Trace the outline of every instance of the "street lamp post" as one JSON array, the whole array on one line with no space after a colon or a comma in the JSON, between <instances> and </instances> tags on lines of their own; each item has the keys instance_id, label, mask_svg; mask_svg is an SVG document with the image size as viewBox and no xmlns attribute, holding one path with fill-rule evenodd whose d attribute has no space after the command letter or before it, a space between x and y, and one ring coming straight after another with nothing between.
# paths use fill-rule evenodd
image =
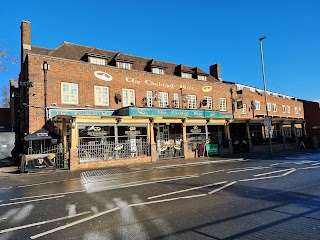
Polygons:
<instances>
[{"instance_id":1,"label":"street lamp post","mask_svg":"<svg viewBox=\"0 0 320 240\"><path fill-rule=\"evenodd\" d=\"M259 39L260 43L260 52L261 58L262 70L262 74L264 89L264 96L266 111L266 116L270 121L269 117L267 103L266 83L265 77L264 64L263 50L262 45L262 41L267 37L265 36L264 36ZM271 157L273 155L272 148L271 138L270 134L271 126L270 124L270 128L268 125L268 130L269 145L270 153ZM270 123L271 124L271 120Z\"/></svg>"},{"instance_id":2,"label":"street lamp post","mask_svg":"<svg viewBox=\"0 0 320 240\"><path fill-rule=\"evenodd\" d=\"M47 115L47 71L50 70L50 66L45 60L42 65L41 63L41 68L44 72L44 129L46 129Z\"/></svg>"}]
</instances>

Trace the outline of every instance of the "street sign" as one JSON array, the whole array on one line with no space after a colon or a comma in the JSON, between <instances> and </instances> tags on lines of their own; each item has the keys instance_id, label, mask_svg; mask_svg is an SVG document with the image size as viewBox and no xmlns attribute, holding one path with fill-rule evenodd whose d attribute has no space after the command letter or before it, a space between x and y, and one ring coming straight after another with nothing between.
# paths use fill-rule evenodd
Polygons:
<instances>
[{"instance_id":1,"label":"street sign","mask_svg":"<svg viewBox=\"0 0 320 240\"><path fill-rule=\"evenodd\" d=\"M271 117L269 116L265 116L264 119L264 126L271 128Z\"/></svg>"}]
</instances>

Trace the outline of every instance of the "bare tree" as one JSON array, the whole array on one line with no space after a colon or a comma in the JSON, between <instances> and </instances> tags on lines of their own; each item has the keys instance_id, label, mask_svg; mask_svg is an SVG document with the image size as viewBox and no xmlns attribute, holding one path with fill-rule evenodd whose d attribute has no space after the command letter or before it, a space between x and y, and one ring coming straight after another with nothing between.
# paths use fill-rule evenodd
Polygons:
<instances>
[{"instance_id":1,"label":"bare tree","mask_svg":"<svg viewBox=\"0 0 320 240\"><path fill-rule=\"evenodd\" d=\"M17 62L14 58L13 56L9 55L9 53L8 49L4 48L1 43L0 48L0 71L5 71L9 69L6 67L6 63L9 62L11 62L13 64L17 64ZM5 42L2 40L0 40L0 42Z\"/></svg>"},{"instance_id":2,"label":"bare tree","mask_svg":"<svg viewBox=\"0 0 320 240\"><path fill-rule=\"evenodd\" d=\"M3 85L2 88L2 97L0 101L1 101L0 104L1 107L5 108L9 108L10 106L10 96L9 96L10 94L9 87L5 85Z\"/></svg>"}]
</instances>

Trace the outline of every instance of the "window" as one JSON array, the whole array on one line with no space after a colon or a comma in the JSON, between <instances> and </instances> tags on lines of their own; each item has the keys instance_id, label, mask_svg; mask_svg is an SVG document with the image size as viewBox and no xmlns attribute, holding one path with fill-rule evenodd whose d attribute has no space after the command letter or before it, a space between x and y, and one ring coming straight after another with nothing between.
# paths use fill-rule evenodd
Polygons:
<instances>
[{"instance_id":1,"label":"window","mask_svg":"<svg viewBox=\"0 0 320 240\"><path fill-rule=\"evenodd\" d=\"M302 114L302 112L301 108L298 108L298 114Z\"/></svg>"},{"instance_id":2,"label":"window","mask_svg":"<svg viewBox=\"0 0 320 240\"><path fill-rule=\"evenodd\" d=\"M210 110L212 109L212 98L207 96L205 96L204 99L207 100L207 105L203 107L205 108L203 109Z\"/></svg>"},{"instance_id":3,"label":"window","mask_svg":"<svg viewBox=\"0 0 320 240\"><path fill-rule=\"evenodd\" d=\"M191 109L196 109L196 95L188 95L188 108Z\"/></svg>"},{"instance_id":4,"label":"window","mask_svg":"<svg viewBox=\"0 0 320 240\"><path fill-rule=\"evenodd\" d=\"M100 65L105 65L105 59L98 58L92 57L90 57L90 63Z\"/></svg>"},{"instance_id":5,"label":"window","mask_svg":"<svg viewBox=\"0 0 320 240\"><path fill-rule=\"evenodd\" d=\"M94 90L95 104L97 106L109 106L109 88L107 87L98 86L94 86Z\"/></svg>"},{"instance_id":6,"label":"window","mask_svg":"<svg viewBox=\"0 0 320 240\"><path fill-rule=\"evenodd\" d=\"M152 73L162 75L164 74L164 69L160 68L158 68L154 67L153 69L152 67Z\"/></svg>"},{"instance_id":7,"label":"window","mask_svg":"<svg viewBox=\"0 0 320 240\"><path fill-rule=\"evenodd\" d=\"M267 103L267 111L271 111L271 104L269 103Z\"/></svg>"},{"instance_id":8,"label":"window","mask_svg":"<svg viewBox=\"0 0 320 240\"><path fill-rule=\"evenodd\" d=\"M131 63L121 62L117 62L117 67L119 68L126 69L130 70L132 65Z\"/></svg>"},{"instance_id":9,"label":"window","mask_svg":"<svg viewBox=\"0 0 320 240\"><path fill-rule=\"evenodd\" d=\"M244 104L242 105L241 114L247 114L246 108L246 104Z\"/></svg>"},{"instance_id":10,"label":"window","mask_svg":"<svg viewBox=\"0 0 320 240\"><path fill-rule=\"evenodd\" d=\"M255 101L255 110L260 110L260 102L259 101Z\"/></svg>"},{"instance_id":11,"label":"window","mask_svg":"<svg viewBox=\"0 0 320 240\"><path fill-rule=\"evenodd\" d=\"M132 106L135 105L135 91L132 89L122 89L123 95L123 105L124 107L128 106Z\"/></svg>"},{"instance_id":12,"label":"window","mask_svg":"<svg viewBox=\"0 0 320 240\"><path fill-rule=\"evenodd\" d=\"M287 106L287 113L290 113L290 106Z\"/></svg>"},{"instance_id":13,"label":"window","mask_svg":"<svg viewBox=\"0 0 320 240\"><path fill-rule=\"evenodd\" d=\"M159 92L158 95L159 107L162 108L167 108L169 104L168 103L168 93L163 92Z\"/></svg>"},{"instance_id":14,"label":"window","mask_svg":"<svg viewBox=\"0 0 320 240\"><path fill-rule=\"evenodd\" d=\"M61 92L62 98L62 104L78 104L78 84L71 83L61 82L61 88L62 94Z\"/></svg>"},{"instance_id":15,"label":"window","mask_svg":"<svg viewBox=\"0 0 320 240\"><path fill-rule=\"evenodd\" d=\"M282 105L282 112L285 113L286 113L286 106L284 105Z\"/></svg>"},{"instance_id":16,"label":"window","mask_svg":"<svg viewBox=\"0 0 320 240\"><path fill-rule=\"evenodd\" d=\"M173 103L174 107L173 105L174 108L179 108L179 95L176 93L174 93L174 105Z\"/></svg>"},{"instance_id":17,"label":"window","mask_svg":"<svg viewBox=\"0 0 320 240\"><path fill-rule=\"evenodd\" d=\"M182 72L181 76L182 78L186 78L191 79L192 78L192 74L190 73L186 73Z\"/></svg>"},{"instance_id":18,"label":"window","mask_svg":"<svg viewBox=\"0 0 320 240\"><path fill-rule=\"evenodd\" d=\"M219 110L222 111L227 111L226 104L226 98L219 98Z\"/></svg>"},{"instance_id":19,"label":"window","mask_svg":"<svg viewBox=\"0 0 320 240\"><path fill-rule=\"evenodd\" d=\"M276 104L272 104L273 112L277 112L277 105Z\"/></svg>"},{"instance_id":20,"label":"window","mask_svg":"<svg viewBox=\"0 0 320 240\"><path fill-rule=\"evenodd\" d=\"M149 107L153 107L153 92L151 91L147 91L147 106Z\"/></svg>"},{"instance_id":21,"label":"window","mask_svg":"<svg viewBox=\"0 0 320 240\"><path fill-rule=\"evenodd\" d=\"M206 76L202 75L198 75L198 80L205 81L206 81Z\"/></svg>"},{"instance_id":22,"label":"window","mask_svg":"<svg viewBox=\"0 0 320 240\"><path fill-rule=\"evenodd\" d=\"M298 114L298 108L296 107L294 107L295 114Z\"/></svg>"}]
</instances>

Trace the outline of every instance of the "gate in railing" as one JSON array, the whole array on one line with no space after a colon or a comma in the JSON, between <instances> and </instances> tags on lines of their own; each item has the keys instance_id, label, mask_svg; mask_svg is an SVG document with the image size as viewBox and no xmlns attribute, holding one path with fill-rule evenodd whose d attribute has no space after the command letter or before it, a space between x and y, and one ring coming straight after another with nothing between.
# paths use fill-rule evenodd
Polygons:
<instances>
[{"instance_id":1,"label":"gate in railing","mask_svg":"<svg viewBox=\"0 0 320 240\"><path fill-rule=\"evenodd\" d=\"M118 143L111 141L95 141L85 142L79 143L78 153L79 161L82 162L86 162L102 160L111 160L118 159L139 157L146 156L150 156L150 144L145 140L141 140L139 141L135 139L129 140L119 141Z\"/></svg>"},{"instance_id":2,"label":"gate in railing","mask_svg":"<svg viewBox=\"0 0 320 240\"><path fill-rule=\"evenodd\" d=\"M28 149L28 154L43 154L54 153L55 155L55 169L64 170L68 170L69 168L69 164L70 156L69 149L65 147L60 143L61 144L54 145L41 150L35 150L31 148Z\"/></svg>"}]
</instances>

